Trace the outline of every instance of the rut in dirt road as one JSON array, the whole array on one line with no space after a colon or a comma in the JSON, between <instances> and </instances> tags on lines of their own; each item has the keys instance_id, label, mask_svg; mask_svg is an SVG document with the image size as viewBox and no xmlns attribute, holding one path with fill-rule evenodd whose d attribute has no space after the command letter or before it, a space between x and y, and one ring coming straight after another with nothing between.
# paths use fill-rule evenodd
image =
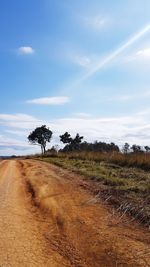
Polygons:
<instances>
[{"instance_id":1,"label":"rut in dirt road","mask_svg":"<svg viewBox=\"0 0 150 267\"><path fill-rule=\"evenodd\" d=\"M120 219L118 214L113 215L111 211L105 204L97 202L96 199L82 188L83 182L77 175L71 174L59 168L43 162L31 160L18 160L14 161L3 161L0 165L0 266L25 267L37 266L42 267L117 267L131 266L134 267L146 267L150 266L150 232L141 228L135 223L131 223L127 218Z\"/></svg>"}]
</instances>

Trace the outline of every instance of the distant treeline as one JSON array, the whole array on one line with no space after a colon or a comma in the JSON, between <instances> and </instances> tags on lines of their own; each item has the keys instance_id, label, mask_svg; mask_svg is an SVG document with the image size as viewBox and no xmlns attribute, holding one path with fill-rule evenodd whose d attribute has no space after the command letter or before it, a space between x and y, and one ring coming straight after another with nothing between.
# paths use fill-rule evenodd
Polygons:
<instances>
[{"instance_id":1,"label":"distant treeline","mask_svg":"<svg viewBox=\"0 0 150 267\"><path fill-rule=\"evenodd\" d=\"M119 152L119 147L113 143L108 144L104 142L100 142L96 141L93 143L85 142L87 141L82 142L82 141L84 137L79 135L78 132L75 137L76 138L72 138L70 134L67 132L64 133L64 134L60 136L60 141L64 143L65 145L65 146L62 150L63 152L72 151L84 151L109 152L114 151Z\"/></svg>"},{"instance_id":2,"label":"distant treeline","mask_svg":"<svg viewBox=\"0 0 150 267\"><path fill-rule=\"evenodd\" d=\"M64 148L59 150L61 152L73 152L77 151L94 152L123 152L124 154L133 153L145 153L143 152L149 153L150 151L150 147L148 146L142 147L138 145L135 144L131 146L127 143L125 143L121 150L119 147L119 146L114 143L113 142L109 143L98 141L96 141L93 143L85 141L82 141L84 137L79 135L78 132L75 137L76 138L72 138L70 134L67 132L64 133L64 134L60 136L60 141L65 144ZM54 149L56 148L51 148Z\"/></svg>"},{"instance_id":3,"label":"distant treeline","mask_svg":"<svg viewBox=\"0 0 150 267\"><path fill-rule=\"evenodd\" d=\"M75 151L82 151L93 152L91 151L100 152L111 152L113 151L118 152L120 151L118 146L116 144L112 143L108 143L95 141L94 143L90 143L85 141L78 144L69 144L65 145L65 147L59 151L67 152L72 151L70 152Z\"/></svg>"},{"instance_id":4,"label":"distant treeline","mask_svg":"<svg viewBox=\"0 0 150 267\"><path fill-rule=\"evenodd\" d=\"M119 146L112 142L110 143L103 142L99 141L95 141L94 143L83 141L84 137L79 135L79 133L78 132L74 138L67 132L63 133L65 134L60 135L60 141L65 145L64 148L59 150L60 152L76 152L80 151L91 152L123 152L124 154L135 153L145 153L143 152L149 153L150 151L150 147L148 146L142 147L138 145L135 144L131 146L127 143L126 142L121 150L120 150ZM28 139L31 144L40 145L42 154L44 154L50 152L57 152L58 150L56 147L54 147L46 151L46 146L51 140L53 133L50 129L45 126L47 125L43 125L40 127L38 127L33 131L29 134Z\"/></svg>"}]
</instances>

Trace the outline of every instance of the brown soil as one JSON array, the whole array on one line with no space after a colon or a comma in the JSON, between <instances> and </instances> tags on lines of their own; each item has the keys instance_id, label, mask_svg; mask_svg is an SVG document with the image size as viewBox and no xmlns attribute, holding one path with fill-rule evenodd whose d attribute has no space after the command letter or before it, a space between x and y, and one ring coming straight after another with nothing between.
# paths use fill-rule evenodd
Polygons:
<instances>
[{"instance_id":1,"label":"brown soil","mask_svg":"<svg viewBox=\"0 0 150 267\"><path fill-rule=\"evenodd\" d=\"M81 180L79 176L75 175L49 164L32 160L15 160L13 161L2 161L0 164L0 267L30 267L34 266L45 267L122 267L120 266L146 267L150 266L150 232L131 221L131 219L121 215L99 200L86 190L86 182Z\"/></svg>"}]
</instances>

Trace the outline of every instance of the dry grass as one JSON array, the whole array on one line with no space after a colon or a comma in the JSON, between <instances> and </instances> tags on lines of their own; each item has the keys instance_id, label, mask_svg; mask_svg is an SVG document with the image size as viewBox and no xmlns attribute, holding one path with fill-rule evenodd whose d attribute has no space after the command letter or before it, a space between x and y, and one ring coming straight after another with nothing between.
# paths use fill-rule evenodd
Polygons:
<instances>
[{"instance_id":1,"label":"dry grass","mask_svg":"<svg viewBox=\"0 0 150 267\"><path fill-rule=\"evenodd\" d=\"M55 157L66 158L73 159L90 160L98 162L105 161L105 162L109 162L120 165L120 166L135 167L140 168L146 170L150 170L150 153L141 153L133 154L135 153L125 154L115 152L111 153L91 152L71 152L69 153L63 153L53 154L50 156Z\"/></svg>"},{"instance_id":2,"label":"dry grass","mask_svg":"<svg viewBox=\"0 0 150 267\"><path fill-rule=\"evenodd\" d=\"M77 154L71 154L64 155L66 154L62 154L57 157L50 157L44 158L44 161L50 162L55 164L59 166L75 172L84 176L88 180L93 181L97 188L101 190L101 195L116 207L121 211L130 213L133 217L138 219L147 226L150 226L150 172L137 168L130 166L136 166L137 163L139 168L144 161L144 158L148 165L148 158L150 159L149 155L139 155L103 154L98 154L89 153L87 156L89 157L85 159L85 153ZM143 169L147 165L142 165ZM150 161L149 164L150 167Z\"/></svg>"}]
</instances>

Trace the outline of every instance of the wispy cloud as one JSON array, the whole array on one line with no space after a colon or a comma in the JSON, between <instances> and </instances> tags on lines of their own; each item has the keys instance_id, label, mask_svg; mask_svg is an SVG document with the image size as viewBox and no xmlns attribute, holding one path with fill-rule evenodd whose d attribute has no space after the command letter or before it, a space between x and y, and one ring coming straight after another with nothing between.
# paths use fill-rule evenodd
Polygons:
<instances>
[{"instance_id":1,"label":"wispy cloud","mask_svg":"<svg viewBox=\"0 0 150 267\"><path fill-rule=\"evenodd\" d=\"M72 80L72 82L64 88L63 87L62 92L67 92L76 88L80 85L85 81L94 75L102 69L109 64L114 60L118 58L124 51L131 47L137 42L150 32L150 24L149 24L146 26L141 30L140 30L132 36L129 38L121 45L115 50L111 53L108 53L104 58L99 60L97 55L97 58L93 60L86 72L86 73L79 78L75 80Z\"/></svg>"},{"instance_id":2,"label":"wispy cloud","mask_svg":"<svg viewBox=\"0 0 150 267\"><path fill-rule=\"evenodd\" d=\"M142 62L143 61L147 63L150 63L150 47L146 47L148 48L143 48L128 56L125 60L125 62L132 62L137 61L137 60Z\"/></svg>"},{"instance_id":3,"label":"wispy cloud","mask_svg":"<svg viewBox=\"0 0 150 267\"><path fill-rule=\"evenodd\" d=\"M103 28L104 26L108 25L109 21L110 23L110 18L109 20L108 16L104 15L106 16L102 15L94 15L96 16L83 17L82 19L83 23L85 26L86 27L89 29L95 30L99 30Z\"/></svg>"},{"instance_id":4,"label":"wispy cloud","mask_svg":"<svg viewBox=\"0 0 150 267\"><path fill-rule=\"evenodd\" d=\"M46 105L62 105L70 102L70 98L68 97L59 96L57 97L50 97L38 98L30 100L27 101L27 103L31 104Z\"/></svg>"},{"instance_id":5,"label":"wispy cloud","mask_svg":"<svg viewBox=\"0 0 150 267\"><path fill-rule=\"evenodd\" d=\"M40 125L41 125L42 121L35 118L35 117L25 114L0 114L0 125L4 126L13 127L11 128L27 129L31 129L36 127Z\"/></svg>"},{"instance_id":6,"label":"wispy cloud","mask_svg":"<svg viewBox=\"0 0 150 267\"><path fill-rule=\"evenodd\" d=\"M18 113L16 114L0 114L0 120L9 121L13 121L11 120L18 121L23 121L30 122L35 121L35 118L34 117L27 114Z\"/></svg>"},{"instance_id":7,"label":"wispy cloud","mask_svg":"<svg viewBox=\"0 0 150 267\"><path fill-rule=\"evenodd\" d=\"M150 116L150 108L146 108L144 109L140 111L139 111L137 115L140 116L148 116L146 115Z\"/></svg>"},{"instance_id":8,"label":"wispy cloud","mask_svg":"<svg viewBox=\"0 0 150 267\"><path fill-rule=\"evenodd\" d=\"M23 155L35 153L37 151L38 153L38 147L33 146L29 146L28 141L27 143L27 138L23 139L25 140L20 140L13 138L7 137L6 134L4 135L0 135L0 156L15 155Z\"/></svg>"},{"instance_id":9,"label":"wispy cloud","mask_svg":"<svg viewBox=\"0 0 150 267\"><path fill-rule=\"evenodd\" d=\"M138 56L144 58L148 58L146 57L150 58L150 48L146 48L142 50L140 50L135 54Z\"/></svg>"},{"instance_id":10,"label":"wispy cloud","mask_svg":"<svg viewBox=\"0 0 150 267\"><path fill-rule=\"evenodd\" d=\"M75 55L71 57L72 62L82 67L88 68L89 66L90 68L91 60L88 56Z\"/></svg>"},{"instance_id":11,"label":"wispy cloud","mask_svg":"<svg viewBox=\"0 0 150 267\"><path fill-rule=\"evenodd\" d=\"M110 142L112 141L118 144L122 145L126 141L131 144L135 143L143 145L149 144L150 126L150 120L143 115L132 114L131 116L126 116L102 118L65 118L52 121L49 125L52 125L55 130L55 134L59 136L59 134L65 132L67 128L67 132L68 130L73 136L78 132L84 136L85 140L92 141L98 140Z\"/></svg>"},{"instance_id":12,"label":"wispy cloud","mask_svg":"<svg viewBox=\"0 0 150 267\"><path fill-rule=\"evenodd\" d=\"M13 130L5 130L5 132L16 136L22 136L20 137L24 136L27 136L28 132L29 131L25 131Z\"/></svg>"},{"instance_id":13,"label":"wispy cloud","mask_svg":"<svg viewBox=\"0 0 150 267\"><path fill-rule=\"evenodd\" d=\"M80 113L75 113L74 116L76 117L83 118L87 118L91 117L91 114L82 112L78 112Z\"/></svg>"},{"instance_id":14,"label":"wispy cloud","mask_svg":"<svg viewBox=\"0 0 150 267\"><path fill-rule=\"evenodd\" d=\"M93 63L95 58L94 59L94 55L88 54L84 52L86 51L81 51L81 49L72 46L72 48L70 45L66 44L63 50L63 61L65 61L71 63L72 63L79 66L83 68L90 68Z\"/></svg>"},{"instance_id":15,"label":"wispy cloud","mask_svg":"<svg viewBox=\"0 0 150 267\"><path fill-rule=\"evenodd\" d=\"M30 46L23 46L18 48L18 53L24 55L30 55L35 53L35 50Z\"/></svg>"},{"instance_id":16,"label":"wispy cloud","mask_svg":"<svg viewBox=\"0 0 150 267\"><path fill-rule=\"evenodd\" d=\"M123 52L132 45L143 37L150 32L150 24L148 24L148 25L131 37L123 44L117 49L113 52L107 56L102 60L101 60L92 68L77 82L79 83L87 79L93 75L101 69L106 65L110 63L110 62L116 58Z\"/></svg>"},{"instance_id":17,"label":"wispy cloud","mask_svg":"<svg viewBox=\"0 0 150 267\"><path fill-rule=\"evenodd\" d=\"M150 97L150 90L146 90L148 91L139 92L141 93L138 92L134 94L119 95L113 96L108 99L108 101L120 101L118 102L122 101L120 102L124 101L122 102L126 101L141 99L145 98Z\"/></svg>"},{"instance_id":18,"label":"wispy cloud","mask_svg":"<svg viewBox=\"0 0 150 267\"><path fill-rule=\"evenodd\" d=\"M13 146L22 147L20 148L24 147L28 148L28 144L23 142L20 140L14 138L10 138L3 135L0 135L0 146L7 147L11 147Z\"/></svg>"}]
</instances>

